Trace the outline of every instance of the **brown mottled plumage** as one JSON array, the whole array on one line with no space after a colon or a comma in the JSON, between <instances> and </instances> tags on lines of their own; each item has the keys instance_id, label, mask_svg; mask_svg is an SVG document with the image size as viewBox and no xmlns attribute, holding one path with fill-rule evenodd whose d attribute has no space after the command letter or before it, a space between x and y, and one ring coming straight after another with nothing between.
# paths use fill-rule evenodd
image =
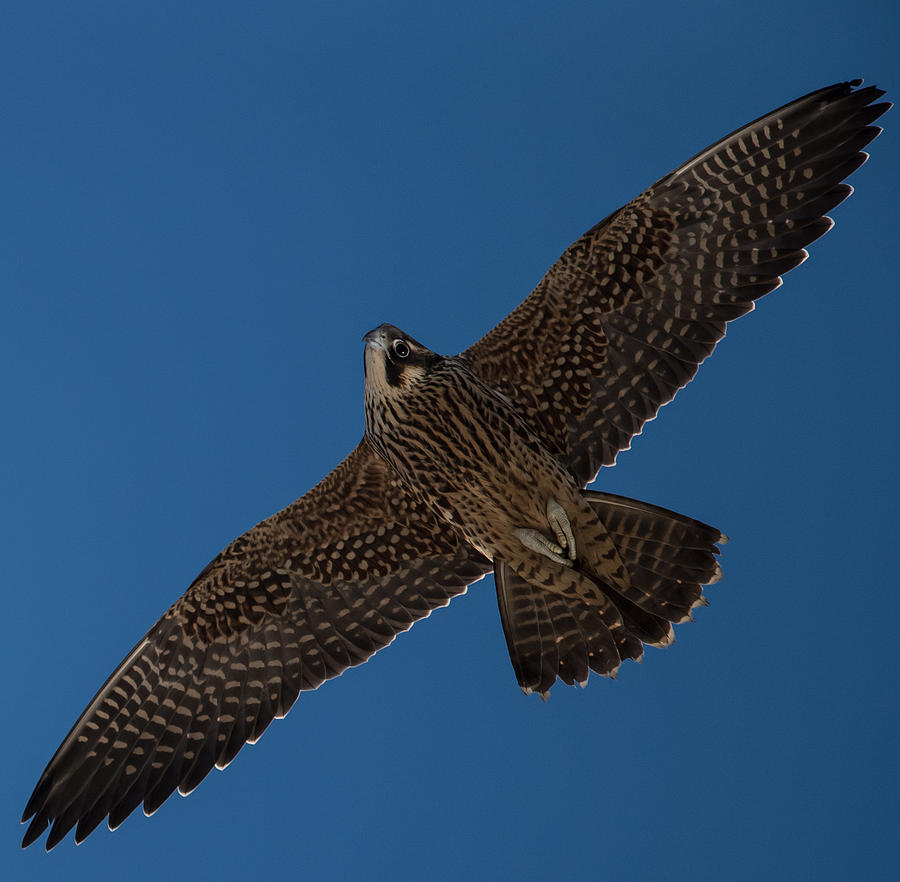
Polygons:
<instances>
[{"instance_id":1,"label":"brown mottled plumage","mask_svg":"<svg viewBox=\"0 0 900 882\"><path fill-rule=\"evenodd\" d=\"M523 303L493 330L458 357L440 357L389 324L366 334L366 435L356 449L314 489L228 546L137 644L86 709L43 773L25 809L27 846L51 824L49 850L75 826L79 842L106 817L114 828L140 803L151 813L174 791L190 792L214 766L224 767L300 694L367 658L493 568L504 631L519 686L545 696L555 681L585 683L591 670L611 677L625 658L640 659L644 644L666 646L673 640L672 623L684 622L703 599L700 587L719 578L716 529L653 505L582 489L693 375L724 334L727 322L745 313L807 255L803 248L831 228L826 214L852 191L841 181L866 160L862 148L881 131L870 124L890 106L876 101L884 92L856 81L824 88L767 115L705 150L590 230L567 250Z\"/></svg>"}]
</instances>

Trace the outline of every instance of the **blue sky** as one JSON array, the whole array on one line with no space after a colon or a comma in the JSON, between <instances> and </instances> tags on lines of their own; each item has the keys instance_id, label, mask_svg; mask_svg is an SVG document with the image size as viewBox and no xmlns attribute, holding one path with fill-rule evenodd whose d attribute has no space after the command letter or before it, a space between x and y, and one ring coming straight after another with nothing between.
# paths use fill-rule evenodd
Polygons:
<instances>
[{"instance_id":1,"label":"blue sky","mask_svg":"<svg viewBox=\"0 0 900 882\"><path fill-rule=\"evenodd\" d=\"M0 869L5 878L39 880L292 877L338 879L885 878L898 860L897 667L894 644L896 473L898 118L889 113L851 199L835 211L836 226L778 291L732 329L715 356L598 484L712 522L733 537L722 558L726 577L674 646L582 691L557 687L547 705L518 692L488 579L365 665L299 699L290 715L187 799L174 797L149 821L136 812L114 835L102 827L83 844L19 852L18 816L42 768L97 687L140 635L229 540L311 487L354 446L362 432L362 333L388 320L442 353L461 350L514 308L572 239L693 153L737 126L813 88L860 75L900 96L895 3L656 3L629 6L594 3L40 3L5 10L0 42L2 191L0 269L3 396L2 470L6 697Z\"/></svg>"}]
</instances>

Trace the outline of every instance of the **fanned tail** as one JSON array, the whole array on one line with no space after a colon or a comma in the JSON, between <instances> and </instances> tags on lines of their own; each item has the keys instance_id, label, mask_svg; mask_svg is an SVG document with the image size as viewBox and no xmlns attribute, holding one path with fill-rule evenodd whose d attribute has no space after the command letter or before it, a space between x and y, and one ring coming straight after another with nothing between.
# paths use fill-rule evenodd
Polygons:
<instances>
[{"instance_id":1,"label":"fanned tail","mask_svg":"<svg viewBox=\"0 0 900 882\"><path fill-rule=\"evenodd\" d=\"M728 540L719 530L696 520L656 506L607 493L586 491L583 496L615 545L628 574L627 585L611 586L586 563L560 572L559 584L549 587L530 583L502 560L495 560L495 577L501 620L515 674L524 693L538 692L545 700L557 678L568 684L585 684L590 671L614 678L622 659L641 659L644 644L665 648L674 641L673 624L691 620L691 608L706 604L701 587L721 579L717 545Z\"/></svg>"}]
</instances>

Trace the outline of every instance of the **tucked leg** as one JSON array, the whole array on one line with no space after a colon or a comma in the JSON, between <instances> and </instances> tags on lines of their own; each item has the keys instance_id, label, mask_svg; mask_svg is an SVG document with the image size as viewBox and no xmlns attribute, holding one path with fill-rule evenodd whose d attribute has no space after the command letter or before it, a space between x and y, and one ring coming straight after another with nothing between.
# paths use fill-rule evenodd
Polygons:
<instances>
[{"instance_id":1,"label":"tucked leg","mask_svg":"<svg viewBox=\"0 0 900 882\"><path fill-rule=\"evenodd\" d=\"M567 514L563 507L553 499L549 498L546 510L548 523L556 535L559 546L566 550L570 560L574 561L576 557L576 549L575 540Z\"/></svg>"}]
</instances>

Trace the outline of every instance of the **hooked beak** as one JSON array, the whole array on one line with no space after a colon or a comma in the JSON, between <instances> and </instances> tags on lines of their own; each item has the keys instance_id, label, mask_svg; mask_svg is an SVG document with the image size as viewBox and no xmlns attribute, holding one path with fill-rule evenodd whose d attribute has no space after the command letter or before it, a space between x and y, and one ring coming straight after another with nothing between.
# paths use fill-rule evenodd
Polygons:
<instances>
[{"instance_id":1,"label":"hooked beak","mask_svg":"<svg viewBox=\"0 0 900 882\"><path fill-rule=\"evenodd\" d=\"M371 348L387 350L387 334L383 326L379 326L365 334L362 339L368 349L371 345Z\"/></svg>"},{"instance_id":2,"label":"hooked beak","mask_svg":"<svg viewBox=\"0 0 900 882\"><path fill-rule=\"evenodd\" d=\"M364 376L368 378L370 365L370 360L374 358L374 353L376 349L387 350L386 334L384 329L381 326L370 331L364 335L362 339L365 344L364 355Z\"/></svg>"}]
</instances>

